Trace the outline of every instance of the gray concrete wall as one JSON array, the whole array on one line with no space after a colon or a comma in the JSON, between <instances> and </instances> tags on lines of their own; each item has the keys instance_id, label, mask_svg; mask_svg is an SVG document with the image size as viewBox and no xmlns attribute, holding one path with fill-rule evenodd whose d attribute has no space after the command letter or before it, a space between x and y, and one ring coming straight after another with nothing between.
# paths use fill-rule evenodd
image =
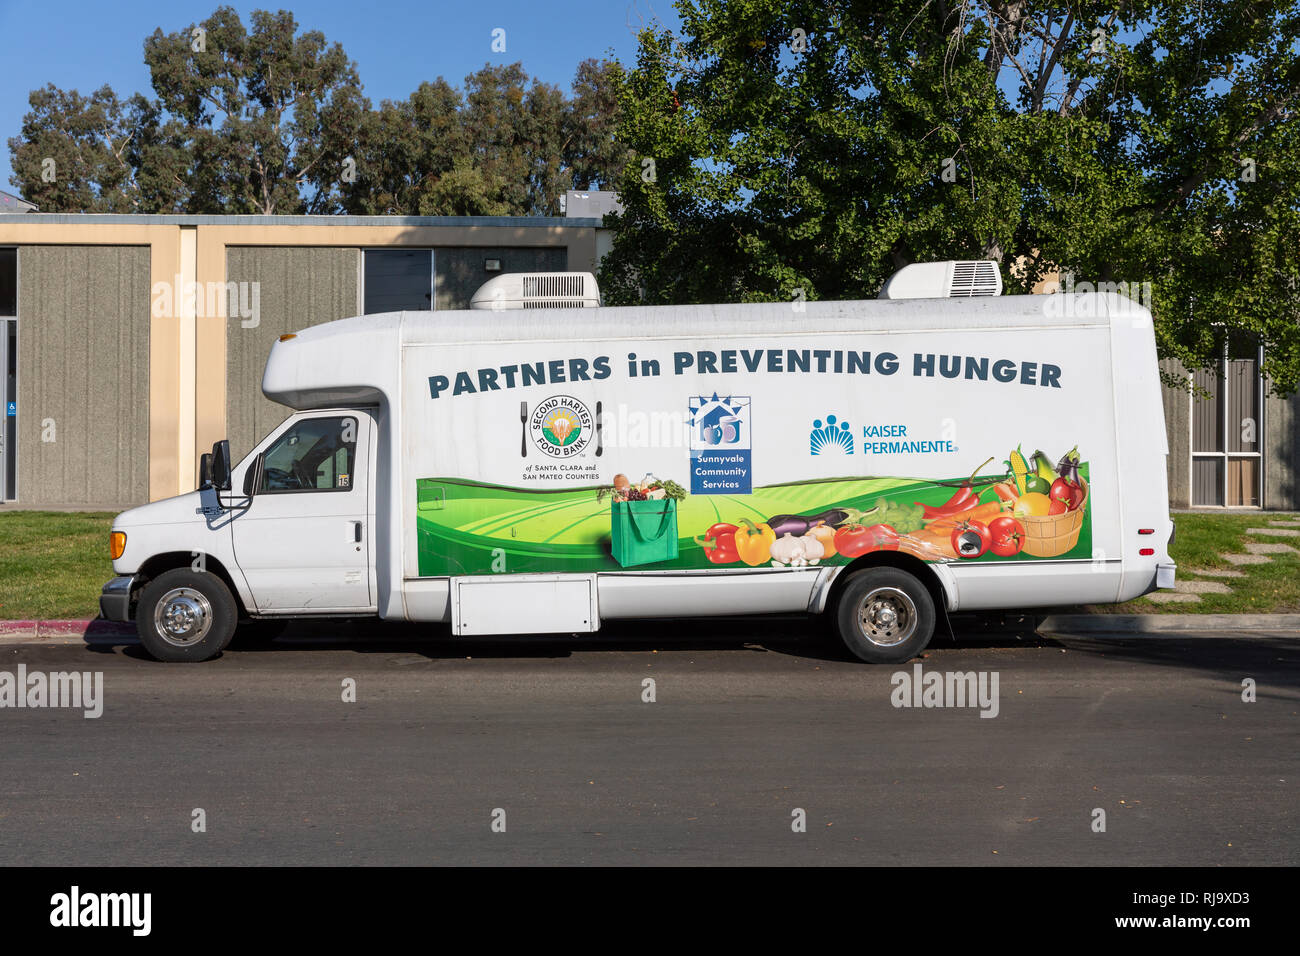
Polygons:
<instances>
[{"instance_id":1,"label":"gray concrete wall","mask_svg":"<svg viewBox=\"0 0 1300 956\"><path fill-rule=\"evenodd\" d=\"M1191 492L1190 453L1191 430L1190 425L1191 406L1189 392L1163 386L1162 397L1169 454L1168 461L1168 490L1170 507L1181 509L1190 508ZM1186 370L1178 359L1165 359L1160 362L1161 372L1181 378L1186 378Z\"/></svg>"},{"instance_id":2,"label":"gray concrete wall","mask_svg":"<svg viewBox=\"0 0 1300 956\"><path fill-rule=\"evenodd\" d=\"M1300 395L1283 399L1267 395L1265 401L1263 430L1264 436L1264 454L1263 507L1272 510L1300 510L1300 413Z\"/></svg>"},{"instance_id":3,"label":"gray concrete wall","mask_svg":"<svg viewBox=\"0 0 1300 956\"><path fill-rule=\"evenodd\" d=\"M150 251L144 246L21 246L19 252L18 343L18 504L122 508L147 502L149 469L149 403Z\"/></svg>"},{"instance_id":4,"label":"gray concrete wall","mask_svg":"<svg viewBox=\"0 0 1300 956\"><path fill-rule=\"evenodd\" d=\"M361 314L358 298L360 251L352 248L259 247L230 247L227 251L227 282L259 282L260 312L257 327L246 328L236 319L227 320L227 384L226 399L227 433L234 462L242 457L291 411L263 397L260 383L270 349L279 334Z\"/></svg>"},{"instance_id":5,"label":"gray concrete wall","mask_svg":"<svg viewBox=\"0 0 1300 956\"><path fill-rule=\"evenodd\" d=\"M435 280L436 310L467 309L474 292L495 275L508 272L567 272L567 249L563 247L522 248L518 247L475 247L471 248L435 248ZM501 272L486 272L483 261L490 258L501 260Z\"/></svg>"}]
</instances>

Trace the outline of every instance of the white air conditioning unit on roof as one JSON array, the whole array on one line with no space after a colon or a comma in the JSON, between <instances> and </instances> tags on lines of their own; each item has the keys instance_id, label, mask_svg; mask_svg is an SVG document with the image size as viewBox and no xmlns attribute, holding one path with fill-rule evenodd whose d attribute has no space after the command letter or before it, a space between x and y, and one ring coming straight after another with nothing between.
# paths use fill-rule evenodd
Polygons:
<instances>
[{"instance_id":1,"label":"white air conditioning unit on roof","mask_svg":"<svg viewBox=\"0 0 1300 956\"><path fill-rule=\"evenodd\" d=\"M898 299L999 296L1003 288L1001 276L996 262L988 260L949 261L914 263L899 270L888 279L878 297L884 299Z\"/></svg>"},{"instance_id":2,"label":"white air conditioning unit on roof","mask_svg":"<svg viewBox=\"0 0 1300 956\"><path fill-rule=\"evenodd\" d=\"M506 273L493 278L481 286L472 296L470 308L476 310L553 309L558 308L590 308L599 306L599 291L595 277L590 273Z\"/></svg>"}]
</instances>

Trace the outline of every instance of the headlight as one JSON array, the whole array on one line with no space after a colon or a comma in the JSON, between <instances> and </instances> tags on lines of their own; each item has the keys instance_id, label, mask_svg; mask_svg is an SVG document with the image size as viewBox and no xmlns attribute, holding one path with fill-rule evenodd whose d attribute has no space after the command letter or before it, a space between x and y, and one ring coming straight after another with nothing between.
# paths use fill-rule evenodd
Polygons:
<instances>
[{"instance_id":1,"label":"headlight","mask_svg":"<svg viewBox=\"0 0 1300 956\"><path fill-rule=\"evenodd\" d=\"M110 555L112 560L116 560L120 558L124 552L126 541L126 533L118 531L112 531L110 534Z\"/></svg>"}]
</instances>

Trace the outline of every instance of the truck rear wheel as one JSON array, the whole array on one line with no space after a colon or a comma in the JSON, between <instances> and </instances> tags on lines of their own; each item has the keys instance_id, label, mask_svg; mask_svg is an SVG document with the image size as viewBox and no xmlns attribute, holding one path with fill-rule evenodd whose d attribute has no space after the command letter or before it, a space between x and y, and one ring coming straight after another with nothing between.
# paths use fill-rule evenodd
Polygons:
<instances>
[{"instance_id":1,"label":"truck rear wheel","mask_svg":"<svg viewBox=\"0 0 1300 956\"><path fill-rule=\"evenodd\" d=\"M869 663L902 663L914 657L927 646L934 632L936 617L934 603L927 588L912 574L896 568L878 567L855 572L846 582L840 593L835 613L838 633L843 643L855 656Z\"/></svg>"},{"instance_id":2,"label":"truck rear wheel","mask_svg":"<svg viewBox=\"0 0 1300 956\"><path fill-rule=\"evenodd\" d=\"M170 662L203 661L215 656L226 647L232 637L237 619L237 605L223 581L213 574L184 568L164 572L146 586L138 603L136 617L137 630L143 646L157 660Z\"/></svg>"}]
</instances>

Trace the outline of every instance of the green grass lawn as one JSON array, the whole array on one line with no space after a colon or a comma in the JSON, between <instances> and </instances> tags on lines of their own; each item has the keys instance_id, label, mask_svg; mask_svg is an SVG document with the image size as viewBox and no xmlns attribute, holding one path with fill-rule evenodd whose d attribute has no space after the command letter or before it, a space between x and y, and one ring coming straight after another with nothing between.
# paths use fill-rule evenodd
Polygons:
<instances>
[{"instance_id":1,"label":"green grass lawn","mask_svg":"<svg viewBox=\"0 0 1300 956\"><path fill-rule=\"evenodd\" d=\"M114 575L108 556L108 539L113 513L70 513L27 511L0 512L0 619L47 619L96 617L101 586ZM1232 588L1231 595L1204 594L1198 603L1157 604L1143 598L1120 605L1093 605L1086 610L1103 613L1300 613L1300 554L1277 554L1266 564L1240 566L1243 578L1216 579ZM1277 542L1300 548L1300 538L1250 536L1246 529L1264 526L1279 514L1258 512L1251 514L1175 514L1178 532L1171 550L1181 579L1197 579L1193 569L1231 568L1222 553L1244 553L1246 541Z\"/></svg>"},{"instance_id":2,"label":"green grass lawn","mask_svg":"<svg viewBox=\"0 0 1300 956\"><path fill-rule=\"evenodd\" d=\"M1178 566L1177 579L1217 581L1231 588L1231 594L1201 594L1200 601L1159 604L1144 598L1118 605L1088 606L1087 611L1120 614L1175 613L1228 614L1237 613L1300 613L1300 553L1272 554L1268 563L1234 566L1223 557L1223 553L1246 553L1245 542L1279 543L1300 549L1300 537L1249 535L1246 529L1267 527L1271 519L1296 519L1296 514L1256 513L1181 513L1173 515L1178 532L1169 552ZM1196 575L1197 569L1232 569L1244 573L1242 578L1222 578Z\"/></svg>"},{"instance_id":3,"label":"green grass lawn","mask_svg":"<svg viewBox=\"0 0 1300 956\"><path fill-rule=\"evenodd\" d=\"M101 588L113 575L108 548L108 539L114 513L10 511L0 513L0 619L30 619L93 618L99 614L98 601Z\"/></svg>"}]
</instances>

